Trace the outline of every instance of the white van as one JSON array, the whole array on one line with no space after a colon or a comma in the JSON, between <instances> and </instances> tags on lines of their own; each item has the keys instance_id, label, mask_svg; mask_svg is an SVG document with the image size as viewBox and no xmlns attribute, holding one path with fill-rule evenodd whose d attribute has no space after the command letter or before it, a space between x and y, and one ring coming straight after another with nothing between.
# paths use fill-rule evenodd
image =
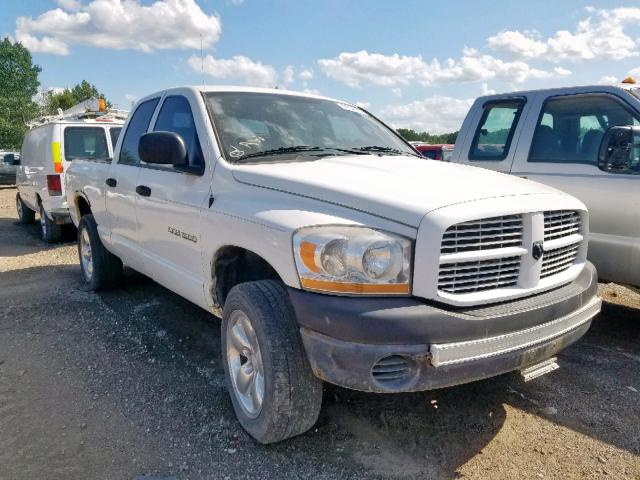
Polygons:
<instances>
[{"instance_id":1,"label":"white van","mask_svg":"<svg viewBox=\"0 0 640 480\"><path fill-rule=\"evenodd\" d=\"M35 219L35 212L39 214L43 240L50 243L58 241L61 236L62 225L71 223L69 212L64 193L64 172L72 161L79 158L100 162L109 162L113 155L113 149L126 117L126 112L105 113L94 111L68 115L63 112L59 115L51 117L44 117L30 124L30 129L24 137L21 154L21 163L17 170L16 181L18 192L16 196L16 206L19 218L22 223L32 223Z\"/></svg>"}]
</instances>

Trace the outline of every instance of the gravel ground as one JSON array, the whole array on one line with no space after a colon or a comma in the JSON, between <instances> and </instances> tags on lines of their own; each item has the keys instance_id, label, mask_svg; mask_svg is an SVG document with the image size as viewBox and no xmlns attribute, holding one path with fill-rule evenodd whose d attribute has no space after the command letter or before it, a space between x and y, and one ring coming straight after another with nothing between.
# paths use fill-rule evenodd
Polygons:
<instances>
[{"instance_id":1,"label":"gravel ground","mask_svg":"<svg viewBox=\"0 0 640 480\"><path fill-rule=\"evenodd\" d=\"M600 285L606 306L586 337L560 354L561 369L524 385L514 374L468 385L418 394L386 395L364 394L327 386L320 420L311 432L280 444L265 447L255 443L237 424L224 384L218 320L138 273L128 271L122 289L96 294L88 291L81 281L73 231L67 232L66 243L48 247L38 238L38 225L18 225L14 209L15 188L0 187L0 479L130 479L153 475L177 479L296 478L330 479L395 478L447 479L593 478L640 479L640 295L636 290L610 284Z\"/></svg>"}]
</instances>

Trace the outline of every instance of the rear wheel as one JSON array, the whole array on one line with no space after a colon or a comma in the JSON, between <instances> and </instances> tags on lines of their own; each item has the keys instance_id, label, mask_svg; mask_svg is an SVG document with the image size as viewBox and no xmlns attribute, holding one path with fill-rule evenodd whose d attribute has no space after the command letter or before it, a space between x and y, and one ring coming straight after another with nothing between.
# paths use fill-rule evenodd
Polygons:
<instances>
[{"instance_id":1,"label":"rear wheel","mask_svg":"<svg viewBox=\"0 0 640 480\"><path fill-rule=\"evenodd\" d=\"M93 215L89 214L81 218L78 228L78 249L81 269L84 279L88 283L91 290L99 290L113 287L120 283L123 270L123 265L120 259L106 250L99 237L96 224Z\"/></svg>"},{"instance_id":2,"label":"rear wheel","mask_svg":"<svg viewBox=\"0 0 640 480\"><path fill-rule=\"evenodd\" d=\"M62 234L62 229L61 225L58 225L46 215L44 208L41 203L39 212L40 218L41 234L43 239L48 243L54 243L60 241Z\"/></svg>"},{"instance_id":3,"label":"rear wheel","mask_svg":"<svg viewBox=\"0 0 640 480\"><path fill-rule=\"evenodd\" d=\"M232 288L225 302L222 326L222 347L226 379L236 416L246 431L258 441L265 444L277 442L302 433L311 428L318 418L322 400L322 382L315 377L306 358L293 311L283 284L273 280L242 283Z\"/></svg>"},{"instance_id":4,"label":"rear wheel","mask_svg":"<svg viewBox=\"0 0 640 480\"><path fill-rule=\"evenodd\" d=\"M19 192L16 196L16 208L18 216L20 222L24 224L29 224L34 223L35 219L35 211L31 209L25 204L21 198Z\"/></svg>"}]
</instances>

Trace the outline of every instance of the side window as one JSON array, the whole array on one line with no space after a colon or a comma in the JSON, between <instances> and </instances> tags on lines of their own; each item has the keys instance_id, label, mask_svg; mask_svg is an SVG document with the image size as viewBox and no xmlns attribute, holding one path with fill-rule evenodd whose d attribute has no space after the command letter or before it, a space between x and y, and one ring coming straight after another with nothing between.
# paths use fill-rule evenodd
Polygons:
<instances>
[{"instance_id":1,"label":"side window","mask_svg":"<svg viewBox=\"0 0 640 480\"><path fill-rule=\"evenodd\" d=\"M131 118L123 139L118 164L137 165L141 162L138 153L138 146L140 137L147 132L149 124L159 100L157 97L140 104L133 114Z\"/></svg>"},{"instance_id":2,"label":"side window","mask_svg":"<svg viewBox=\"0 0 640 480\"><path fill-rule=\"evenodd\" d=\"M107 160L109 156L107 147L105 131L102 127L66 127L64 130L64 154L65 160L70 161L76 159Z\"/></svg>"},{"instance_id":3,"label":"side window","mask_svg":"<svg viewBox=\"0 0 640 480\"><path fill-rule=\"evenodd\" d=\"M154 131L165 131L177 133L183 138L186 146L190 165L204 165L204 160L191 108L187 99L182 96L169 96L164 101L159 113L154 127Z\"/></svg>"},{"instance_id":4,"label":"side window","mask_svg":"<svg viewBox=\"0 0 640 480\"><path fill-rule=\"evenodd\" d=\"M609 96L598 94L593 95L576 95L551 98L545 102L541 116L535 131L529 155L528 162L571 163L597 165L598 152L604 134L607 129L613 126L638 125L639 121L622 103Z\"/></svg>"},{"instance_id":5,"label":"side window","mask_svg":"<svg viewBox=\"0 0 640 480\"><path fill-rule=\"evenodd\" d=\"M485 160L500 161L505 159L508 153L513 135L520 115L524 106L525 101L522 99L510 99L493 102L485 104L484 108L484 112L477 130L474 137L469 157L472 160Z\"/></svg>"}]
</instances>

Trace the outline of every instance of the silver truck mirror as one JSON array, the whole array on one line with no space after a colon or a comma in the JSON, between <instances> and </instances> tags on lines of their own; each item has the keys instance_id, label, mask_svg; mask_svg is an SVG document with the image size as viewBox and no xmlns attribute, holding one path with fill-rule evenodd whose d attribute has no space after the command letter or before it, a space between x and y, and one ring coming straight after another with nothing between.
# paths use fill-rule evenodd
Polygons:
<instances>
[{"instance_id":1,"label":"silver truck mirror","mask_svg":"<svg viewBox=\"0 0 640 480\"><path fill-rule=\"evenodd\" d=\"M636 174L640 174L640 127L634 126L613 126L608 129L604 135L600 146L598 158L598 168L609 173Z\"/></svg>"},{"instance_id":2,"label":"silver truck mirror","mask_svg":"<svg viewBox=\"0 0 640 480\"><path fill-rule=\"evenodd\" d=\"M153 164L171 165L178 167L188 165L187 151L185 143L181 136L173 132L160 131L143 134L140 138L138 152L140 157L143 162Z\"/></svg>"}]
</instances>

